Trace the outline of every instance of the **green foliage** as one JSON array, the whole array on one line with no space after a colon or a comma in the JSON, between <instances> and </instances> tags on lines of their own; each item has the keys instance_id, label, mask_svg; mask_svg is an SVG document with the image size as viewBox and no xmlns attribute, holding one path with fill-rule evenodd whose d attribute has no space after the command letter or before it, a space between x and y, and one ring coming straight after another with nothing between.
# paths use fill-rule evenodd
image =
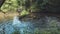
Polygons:
<instances>
[{"instance_id":1,"label":"green foliage","mask_svg":"<svg viewBox=\"0 0 60 34\"><path fill-rule=\"evenodd\" d=\"M40 30L37 28L34 30L34 34L41 34Z\"/></svg>"},{"instance_id":2,"label":"green foliage","mask_svg":"<svg viewBox=\"0 0 60 34\"><path fill-rule=\"evenodd\" d=\"M11 34L20 34L20 32L19 31L15 31Z\"/></svg>"},{"instance_id":3,"label":"green foliage","mask_svg":"<svg viewBox=\"0 0 60 34\"><path fill-rule=\"evenodd\" d=\"M30 14L29 13L29 12L25 10L23 10L20 15L22 16Z\"/></svg>"},{"instance_id":4,"label":"green foliage","mask_svg":"<svg viewBox=\"0 0 60 34\"><path fill-rule=\"evenodd\" d=\"M57 20L53 20L53 19L49 21L49 27L45 29L35 28L34 30L34 34L60 34L60 30L58 30L57 26L58 28L57 24Z\"/></svg>"},{"instance_id":5,"label":"green foliage","mask_svg":"<svg viewBox=\"0 0 60 34\"><path fill-rule=\"evenodd\" d=\"M18 9L16 8L23 7L22 9L24 9L28 11L30 10L35 11L42 11L40 10L46 9L50 11L55 11L54 8L54 6L56 10L60 10L56 8L56 7L60 6L59 4L60 2L59 0L6 0L6 1L1 8L1 10L5 11L3 12L10 11L16 11ZM48 9L48 7L49 7L49 8Z\"/></svg>"},{"instance_id":6,"label":"green foliage","mask_svg":"<svg viewBox=\"0 0 60 34\"><path fill-rule=\"evenodd\" d=\"M2 11L5 12L9 11L13 11L13 12L17 10L17 8L23 7L20 9L23 9L23 13L25 9L28 13L29 10L33 10L31 11L34 12L42 9L46 7L43 6L46 4L47 0L6 0L2 7L1 8Z\"/></svg>"},{"instance_id":7,"label":"green foliage","mask_svg":"<svg viewBox=\"0 0 60 34\"><path fill-rule=\"evenodd\" d=\"M41 30L37 28L34 30L34 34L60 34L60 33L56 28L55 30L51 29L48 30L42 29Z\"/></svg>"},{"instance_id":8,"label":"green foliage","mask_svg":"<svg viewBox=\"0 0 60 34\"><path fill-rule=\"evenodd\" d=\"M53 21L50 21L49 25L52 27L56 27L57 25L57 21L55 20L51 20Z\"/></svg>"},{"instance_id":9,"label":"green foliage","mask_svg":"<svg viewBox=\"0 0 60 34\"><path fill-rule=\"evenodd\" d=\"M18 8L17 0L6 0L2 7L1 6L1 10L5 12L8 11L16 11L17 6Z\"/></svg>"}]
</instances>

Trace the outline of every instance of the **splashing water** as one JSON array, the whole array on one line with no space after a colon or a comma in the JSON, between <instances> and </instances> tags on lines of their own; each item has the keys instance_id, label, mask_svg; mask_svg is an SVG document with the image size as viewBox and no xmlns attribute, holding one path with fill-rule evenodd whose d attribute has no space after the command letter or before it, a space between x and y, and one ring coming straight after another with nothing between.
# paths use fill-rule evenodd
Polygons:
<instances>
[{"instance_id":1,"label":"splashing water","mask_svg":"<svg viewBox=\"0 0 60 34\"><path fill-rule=\"evenodd\" d=\"M12 25L20 26L18 25L21 24L21 21L19 21L17 16L16 15L13 19L13 24Z\"/></svg>"},{"instance_id":2,"label":"splashing water","mask_svg":"<svg viewBox=\"0 0 60 34\"><path fill-rule=\"evenodd\" d=\"M18 30L20 33L20 34L24 34L24 30L26 32L31 32L31 34L33 34L33 25L29 22L31 21L28 22L20 21L18 16L14 16L13 21L8 21L4 23L0 24L0 34L4 34L2 33L8 34L12 34L13 32Z\"/></svg>"},{"instance_id":3,"label":"splashing water","mask_svg":"<svg viewBox=\"0 0 60 34\"><path fill-rule=\"evenodd\" d=\"M23 34L24 32L24 30L29 31L31 30L30 27L32 27L32 23L31 25L30 22L23 22L19 20L19 17L15 16L13 20L13 24L12 24L16 30L20 30L20 34ZM26 29L27 29L28 30L26 30Z\"/></svg>"}]
</instances>

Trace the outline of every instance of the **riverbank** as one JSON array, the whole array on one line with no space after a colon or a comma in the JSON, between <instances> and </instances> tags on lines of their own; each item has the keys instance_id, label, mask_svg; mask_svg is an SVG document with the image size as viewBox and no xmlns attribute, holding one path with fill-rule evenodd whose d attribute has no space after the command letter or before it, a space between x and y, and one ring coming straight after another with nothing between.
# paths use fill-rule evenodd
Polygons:
<instances>
[{"instance_id":1,"label":"riverbank","mask_svg":"<svg viewBox=\"0 0 60 34\"><path fill-rule=\"evenodd\" d=\"M15 13L11 13L9 12L5 14L1 12L0 13L0 21L3 20L14 19L12 18L16 15L18 15L18 13L14 12Z\"/></svg>"},{"instance_id":2,"label":"riverbank","mask_svg":"<svg viewBox=\"0 0 60 34\"><path fill-rule=\"evenodd\" d=\"M55 17L59 18L60 20L59 16L60 17L59 15L60 15L60 14L55 14L51 13L31 13L28 15L26 15L21 18L24 20L32 20L39 19L46 16L49 17ZM18 15L18 13L16 12L8 12L4 14L5 13L0 12L0 21L8 20L12 20L14 16Z\"/></svg>"}]
</instances>

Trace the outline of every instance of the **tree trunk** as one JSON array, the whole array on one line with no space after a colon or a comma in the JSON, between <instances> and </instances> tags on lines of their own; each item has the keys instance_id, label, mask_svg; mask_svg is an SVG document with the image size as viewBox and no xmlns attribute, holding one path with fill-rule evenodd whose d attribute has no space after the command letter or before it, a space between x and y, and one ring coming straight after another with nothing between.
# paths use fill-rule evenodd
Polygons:
<instances>
[{"instance_id":1,"label":"tree trunk","mask_svg":"<svg viewBox=\"0 0 60 34\"><path fill-rule=\"evenodd\" d=\"M1 7L5 1L6 0L0 0L0 9Z\"/></svg>"}]
</instances>

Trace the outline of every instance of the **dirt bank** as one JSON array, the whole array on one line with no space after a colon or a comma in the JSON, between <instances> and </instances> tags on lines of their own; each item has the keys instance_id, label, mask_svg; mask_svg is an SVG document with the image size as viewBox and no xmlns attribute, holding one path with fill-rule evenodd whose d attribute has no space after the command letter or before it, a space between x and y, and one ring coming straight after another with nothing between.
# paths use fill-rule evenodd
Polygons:
<instances>
[{"instance_id":1,"label":"dirt bank","mask_svg":"<svg viewBox=\"0 0 60 34\"><path fill-rule=\"evenodd\" d=\"M16 13L9 13L3 14L5 13L0 12L0 21L6 19L4 20L11 19L16 15L18 15L18 13L14 12Z\"/></svg>"}]
</instances>

